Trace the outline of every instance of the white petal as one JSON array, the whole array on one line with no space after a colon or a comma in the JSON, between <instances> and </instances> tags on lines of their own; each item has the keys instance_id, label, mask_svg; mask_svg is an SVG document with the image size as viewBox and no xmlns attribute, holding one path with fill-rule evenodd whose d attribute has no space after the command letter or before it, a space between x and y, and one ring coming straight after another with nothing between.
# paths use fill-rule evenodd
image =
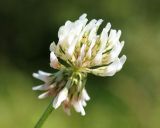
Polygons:
<instances>
[{"instance_id":1,"label":"white petal","mask_svg":"<svg viewBox=\"0 0 160 128\"><path fill-rule=\"evenodd\" d=\"M52 73L48 73L41 70L40 70L37 72L41 75L46 76L50 76L51 74Z\"/></svg>"},{"instance_id":2,"label":"white petal","mask_svg":"<svg viewBox=\"0 0 160 128\"><path fill-rule=\"evenodd\" d=\"M33 76L34 77L45 82L48 82L49 78L49 76L52 74L44 72L39 70L38 73L34 73L32 74Z\"/></svg>"},{"instance_id":3,"label":"white petal","mask_svg":"<svg viewBox=\"0 0 160 128\"><path fill-rule=\"evenodd\" d=\"M67 34L63 31L65 31L65 27L63 26L62 25L59 29L58 34L59 42L61 43L62 42L64 38L64 34Z\"/></svg>"},{"instance_id":4,"label":"white petal","mask_svg":"<svg viewBox=\"0 0 160 128\"><path fill-rule=\"evenodd\" d=\"M65 86L65 88L63 88L55 98L53 102L53 107L56 109L60 106L63 101L67 99L68 94L68 90Z\"/></svg>"},{"instance_id":5,"label":"white petal","mask_svg":"<svg viewBox=\"0 0 160 128\"><path fill-rule=\"evenodd\" d=\"M86 44L83 44L80 51L80 55L78 56L77 63L79 65L81 65L84 57L85 56Z\"/></svg>"},{"instance_id":6,"label":"white petal","mask_svg":"<svg viewBox=\"0 0 160 128\"><path fill-rule=\"evenodd\" d=\"M94 24L98 21L94 19L90 21L84 28L81 32L78 38L80 40L81 40L83 35L85 34L83 33L87 33L90 32L93 27L95 27L96 24Z\"/></svg>"},{"instance_id":7,"label":"white petal","mask_svg":"<svg viewBox=\"0 0 160 128\"><path fill-rule=\"evenodd\" d=\"M115 45L111 51L109 57L110 55L109 62L110 62L114 61L116 57L117 58L118 57L124 45L124 41L120 42L122 43L118 42L117 41L117 45L116 43Z\"/></svg>"},{"instance_id":8,"label":"white petal","mask_svg":"<svg viewBox=\"0 0 160 128\"><path fill-rule=\"evenodd\" d=\"M97 37L97 31L99 27L103 21L102 19L98 20L95 24L93 21L92 26L90 26L91 31L90 32L88 40L92 42L92 39L96 37Z\"/></svg>"},{"instance_id":9,"label":"white petal","mask_svg":"<svg viewBox=\"0 0 160 128\"><path fill-rule=\"evenodd\" d=\"M80 34L82 30L85 26L88 20L86 17L86 14L83 14L83 15L79 17L79 19L74 22L68 21L66 22L64 26L60 27L58 34L59 40L58 46L60 43L61 45L65 51L67 50L66 54L67 53L66 57L69 59L72 58L73 52L75 48L76 44L78 41L80 35L83 35L81 34Z\"/></svg>"},{"instance_id":10,"label":"white petal","mask_svg":"<svg viewBox=\"0 0 160 128\"><path fill-rule=\"evenodd\" d=\"M116 36L116 30L112 29L110 31L109 37L110 39L114 39Z\"/></svg>"},{"instance_id":11,"label":"white petal","mask_svg":"<svg viewBox=\"0 0 160 128\"><path fill-rule=\"evenodd\" d=\"M106 45L108 40L107 41L108 37L108 31L107 33L105 27L102 31L100 38L101 43L101 47L103 47L100 49L104 49Z\"/></svg>"},{"instance_id":12,"label":"white petal","mask_svg":"<svg viewBox=\"0 0 160 128\"><path fill-rule=\"evenodd\" d=\"M71 44L73 45L70 45L67 51L68 55L68 56L72 57L73 53L75 49L75 44Z\"/></svg>"},{"instance_id":13,"label":"white petal","mask_svg":"<svg viewBox=\"0 0 160 128\"><path fill-rule=\"evenodd\" d=\"M108 42L109 40L111 47L114 46L115 42L116 44L116 38L117 40L116 35L117 35L116 30L112 29L111 30L109 36Z\"/></svg>"},{"instance_id":14,"label":"white petal","mask_svg":"<svg viewBox=\"0 0 160 128\"><path fill-rule=\"evenodd\" d=\"M110 49L114 47L116 46L114 45L118 45L116 44L120 42L119 39L121 35L121 30L118 30L118 32L115 30L111 29L108 40L109 44L108 49Z\"/></svg>"},{"instance_id":15,"label":"white petal","mask_svg":"<svg viewBox=\"0 0 160 128\"><path fill-rule=\"evenodd\" d=\"M83 106L86 107L87 104L85 100L81 100Z\"/></svg>"},{"instance_id":16,"label":"white petal","mask_svg":"<svg viewBox=\"0 0 160 128\"><path fill-rule=\"evenodd\" d=\"M59 42L59 43L66 43L66 41L64 42L63 41L67 36L71 29L73 25L74 24L70 21L66 21L65 25L60 27L58 32Z\"/></svg>"},{"instance_id":17,"label":"white petal","mask_svg":"<svg viewBox=\"0 0 160 128\"><path fill-rule=\"evenodd\" d=\"M83 58L84 58L86 46L86 44L83 44L80 51L80 57Z\"/></svg>"},{"instance_id":18,"label":"white petal","mask_svg":"<svg viewBox=\"0 0 160 128\"><path fill-rule=\"evenodd\" d=\"M74 24L74 25L71 31L68 35L69 40L67 40L71 43L69 43L70 45L68 47L68 52L66 52L70 55L68 56L72 56L75 49L75 47L78 41L78 39L83 27L86 25L87 21L87 19L80 19L82 20L77 20Z\"/></svg>"},{"instance_id":19,"label":"white petal","mask_svg":"<svg viewBox=\"0 0 160 128\"><path fill-rule=\"evenodd\" d=\"M126 56L124 55L119 59L115 60L113 63L108 66L105 72L105 76L113 76L114 74L120 70L121 70L122 67L126 60Z\"/></svg>"},{"instance_id":20,"label":"white petal","mask_svg":"<svg viewBox=\"0 0 160 128\"><path fill-rule=\"evenodd\" d=\"M95 60L93 60L95 65L100 65L102 61L102 53L97 53L97 54L94 59Z\"/></svg>"},{"instance_id":21,"label":"white petal","mask_svg":"<svg viewBox=\"0 0 160 128\"><path fill-rule=\"evenodd\" d=\"M91 39L91 43L87 52L86 57L88 57L90 59L92 55L92 49L94 46L96 42L97 37L96 36Z\"/></svg>"},{"instance_id":22,"label":"white petal","mask_svg":"<svg viewBox=\"0 0 160 128\"><path fill-rule=\"evenodd\" d=\"M37 73L34 73L32 74L33 76L34 77L45 82L47 82L47 78L48 76L41 75Z\"/></svg>"},{"instance_id":23,"label":"white petal","mask_svg":"<svg viewBox=\"0 0 160 128\"><path fill-rule=\"evenodd\" d=\"M117 35L118 36L116 36L118 40L119 40L119 39L121 35L121 30L118 30Z\"/></svg>"},{"instance_id":24,"label":"white petal","mask_svg":"<svg viewBox=\"0 0 160 128\"><path fill-rule=\"evenodd\" d=\"M46 93L43 93L37 97L40 99L43 99L49 96L49 92L44 92Z\"/></svg>"},{"instance_id":25,"label":"white petal","mask_svg":"<svg viewBox=\"0 0 160 128\"><path fill-rule=\"evenodd\" d=\"M120 65L121 65L118 69L118 71L121 70L121 69L125 62L127 58L124 54L120 59Z\"/></svg>"},{"instance_id":26,"label":"white petal","mask_svg":"<svg viewBox=\"0 0 160 128\"><path fill-rule=\"evenodd\" d=\"M50 48L50 51L56 51L56 45L54 41L51 43L49 50Z\"/></svg>"},{"instance_id":27,"label":"white petal","mask_svg":"<svg viewBox=\"0 0 160 128\"><path fill-rule=\"evenodd\" d=\"M96 31L97 33L97 28L95 26L90 32L88 39L92 44L93 40L94 39L97 37Z\"/></svg>"},{"instance_id":28,"label":"white petal","mask_svg":"<svg viewBox=\"0 0 160 128\"><path fill-rule=\"evenodd\" d=\"M103 20L101 19L99 19L96 24L96 27L98 27L102 24Z\"/></svg>"},{"instance_id":29,"label":"white petal","mask_svg":"<svg viewBox=\"0 0 160 128\"><path fill-rule=\"evenodd\" d=\"M111 26L111 25L109 22L104 29L102 31L100 38L101 43L100 46L100 52L102 52L105 48L107 44L108 40L108 31L110 30Z\"/></svg>"},{"instance_id":30,"label":"white petal","mask_svg":"<svg viewBox=\"0 0 160 128\"><path fill-rule=\"evenodd\" d=\"M126 56L124 55L120 58L121 59L117 58L108 66L104 66L99 68L93 69L89 69L89 73L90 73L100 76L112 76L122 68L124 63L125 63L126 59Z\"/></svg>"},{"instance_id":31,"label":"white petal","mask_svg":"<svg viewBox=\"0 0 160 128\"><path fill-rule=\"evenodd\" d=\"M85 19L87 15L85 12L84 14L83 14L78 18L81 20Z\"/></svg>"},{"instance_id":32,"label":"white petal","mask_svg":"<svg viewBox=\"0 0 160 128\"><path fill-rule=\"evenodd\" d=\"M75 36L76 33L75 28L70 28L73 30L69 32L68 35L67 42L69 46L71 45L76 35Z\"/></svg>"},{"instance_id":33,"label":"white petal","mask_svg":"<svg viewBox=\"0 0 160 128\"><path fill-rule=\"evenodd\" d=\"M54 68L54 69L58 69L59 65L59 62L53 51L50 53L50 66Z\"/></svg>"},{"instance_id":34,"label":"white petal","mask_svg":"<svg viewBox=\"0 0 160 128\"><path fill-rule=\"evenodd\" d=\"M32 87L32 90L47 90L48 88L48 86L44 85L38 85L40 86L36 86Z\"/></svg>"},{"instance_id":35,"label":"white petal","mask_svg":"<svg viewBox=\"0 0 160 128\"><path fill-rule=\"evenodd\" d=\"M74 102L73 105L73 106L77 112L81 112L81 115L84 116L85 114L84 108L83 107L81 101L76 101L78 102Z\"/></svg>"},{"instance_id":36,"label":"white petal","mask_svg":"<svg viewBox=\"0 0 160 128\"><path fill-rule=\"evenodd\" d=\"M97 20L94 19L92 20L88 23L84 29L85 32L89 32L93 27L95 27Z\"/></svg>"},{"instance_id":37,"label":"white petal","mask_svg":"<svg viewBox=\"0 0 160 128\"><path fill-rule=\"evenodd\" d=\"M36 78L39 79L39 75L40 74L36 73L31 74L34 75L32 76Z\"/></svg>"},{"instance_id":38,"label":"white petal","mask_svg":"<svg viewBox=\"0 0 160 128\"><path fill-rule=\"evenodd\" d=\"M110 22L109 24L108 22L105 28L106 29L106 33L107 32L110 30L111 26Z\"/></svg>"},{"instance_id":39,"label":"white petal","mask_svg":"<svg viewBox=\"0 0 160 128\"><path fill-rule=\"evenodd\" d=\"M47 90L55 87L56 85L56 83L54 83L50 85L45 84L32 87L32 90Z\"/></svg>"},{"instance_id":40,"label":"white petal","mask_svg":"<svg viewBox=\"0 0 160 128\"><path fill-rule=\"evenodd\" d=\"M90 98L85 88L82 90L82 98L87 101L91 99Z\"/></svg>"}]
</instances>

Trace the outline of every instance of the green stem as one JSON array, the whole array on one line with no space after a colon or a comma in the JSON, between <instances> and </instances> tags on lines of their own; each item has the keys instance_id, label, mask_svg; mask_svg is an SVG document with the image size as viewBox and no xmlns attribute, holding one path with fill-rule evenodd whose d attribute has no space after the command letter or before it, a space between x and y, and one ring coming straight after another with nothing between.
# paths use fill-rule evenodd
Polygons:
<instances>
[{"instance_id":1,"label":"green stem","mask_svg":"<svg viewBox=\"0 0 160 128\"><path fill-rule=\"evenodd\" d=\"M52 102L54 101L51 101L51 102L46 109L36 124L34 128L41 128L45 121L51 113L53 110Z\"/></svg>"}]
</instances>

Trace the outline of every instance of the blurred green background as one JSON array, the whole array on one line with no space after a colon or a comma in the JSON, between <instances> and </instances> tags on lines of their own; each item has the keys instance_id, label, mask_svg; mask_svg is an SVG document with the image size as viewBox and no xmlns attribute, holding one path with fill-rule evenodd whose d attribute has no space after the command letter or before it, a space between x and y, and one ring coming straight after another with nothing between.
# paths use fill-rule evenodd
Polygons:
<instances>
[{"instance_id":1,"label":"blurred green background","mask_svg":"<svg viewBox=\"0 0 160 128\"><path fill-rule=\"evenodd\" d=\"M44 125L44 128L128 128L160 128L160 54L160 0L84 0L77 1L73 0L68 1L62 0L55 1L51 0L40 1L38 0L1 0L0 3L0 128L32 128L50 101L52 99L38 100L37 97L40 92L32 92L31 87L41 83L41 82L32 78L32 72L36 72L39 68L50 73L55 71L49 67L49 46L52 41L58 41L57 34L59 27L65 23L65 21L69 19L73 21L77 19L83 12L87 13L89 19L98 18L104 19L104 24L111 22L113 28L122 30L122 35L121 40L125 40L125 46L121 54L126 54L128 58L122 71L118 73L113 77L107 77L103 78L90 75L88 79L86 87L91 98L86 108L85 109L87 114L85 117L81 117L77 112L72 111L72 115L68 117L62 110L62 107L53 112Z\"/></svg>"}]
</instances>

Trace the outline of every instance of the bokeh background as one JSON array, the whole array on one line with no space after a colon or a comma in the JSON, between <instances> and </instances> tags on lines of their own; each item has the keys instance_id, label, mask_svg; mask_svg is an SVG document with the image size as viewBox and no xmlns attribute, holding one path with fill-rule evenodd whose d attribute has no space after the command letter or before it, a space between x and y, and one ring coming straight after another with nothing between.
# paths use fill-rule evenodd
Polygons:
<instances>
[{"instance_id":1,"label":"bokeh background","mask_svg":"<svg viewBox=\"0 0 160 128\"><path fill-rule=\"evenodd\" d=\"M32 72L35 72L40 69L49 72L54 72L54 70L49 67L49 46L52 41L58 42L57 34L59 27L64 24L66 20L76 20L83 12L87 13L89 19L98 18L104 19L104 25L108 22L112 22L112 28L121 29L122 31L122 35L121 40L125 40L125 46L122 53L127 55L128 58L122 71L118 73L113 77L107 77L103 78L90 75L89 76L86 87L91 98L85 110L87 114L85 117L81 117L77 112L72 111L72 115L68 117L62 110L62 107L53 112L44 125L44 128L128 128L160 128L160 52L160 0L84 0L72 0L68 1L62 0L47 0L43 1L35 0L1 0L0 3L0 128L32 128L50 101L52 99L38 100L37 97L40 92L32 92L31 87L41 83L41 82L32 78Z\"/></svg>"}]
</instances>

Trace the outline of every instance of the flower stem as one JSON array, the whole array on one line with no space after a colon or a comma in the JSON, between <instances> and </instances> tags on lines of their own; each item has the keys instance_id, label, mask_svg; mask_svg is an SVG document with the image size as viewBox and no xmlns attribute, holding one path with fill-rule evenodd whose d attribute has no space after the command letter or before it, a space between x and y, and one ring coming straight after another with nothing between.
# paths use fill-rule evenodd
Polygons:
<instances>
[{"instance_id":1,"label":"flower stem","mask_svg":"<svg viewBox=\"0 0 160 128\"><path fill-rule=\"evenodd\" d=\"M36 124L34 128L41 128L45 121L51 113L53 110L52 102L53 102L52 100L50 104L49 104L44 112Z\"/></svg>"}]
</instances>

